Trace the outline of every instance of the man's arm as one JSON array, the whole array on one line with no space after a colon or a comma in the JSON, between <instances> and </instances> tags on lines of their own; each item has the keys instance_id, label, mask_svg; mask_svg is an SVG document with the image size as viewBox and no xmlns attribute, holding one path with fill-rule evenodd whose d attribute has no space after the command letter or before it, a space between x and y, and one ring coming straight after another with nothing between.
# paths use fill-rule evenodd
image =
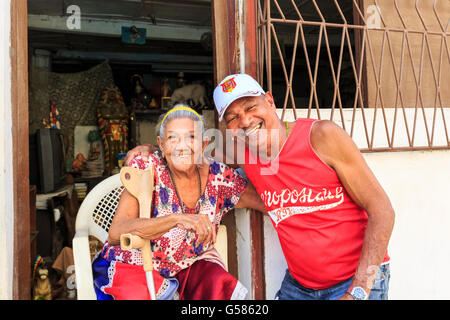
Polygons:
<instances>
[{"instance_id":1,"label":"man's arm","mask_svg":"<svg viewBox=\"0 0 450 320\"><path fill-rule=\"evenodd\" d=\"M159 147L155 145L151 144L144 144L142 145L136 146L136 147L128 151L124 159L124 166L128 166L131 160L138 156L141 156L143 160L148 160L149 155L159 149Z\"/></svg>"},{"instance_id":2,"label":"man's arm","mask_svg":"<svg viewBox=\"0 0 450 320\"><path fill-rule=\"evenodd\" d=\"M311 131L311 145L321 159L335 171L345 189L354 201L368 213L368 221L365 233L363 245L358 267L350 287L361 286L369 294L379 267L385 255L394 224L394 211L387 195L368 166L357 147L349 135L341 128L332 122L326 120L316 122ZM353 298L346 295L342 298Z\"/></svg>"},{"instance_id":3,"label":"man's arm","mask_svg":"<svg viewBox=\"0 0 450 320\"><path fill-rule=\"evenodd\" d=\"M267 213L266 209L263 203L261 198L254 187L252 183L249 181L247 185L246 189L238 202L235 207L238 208L251 208L256 210L260 212Z\"/></svg>"}]
</instances>

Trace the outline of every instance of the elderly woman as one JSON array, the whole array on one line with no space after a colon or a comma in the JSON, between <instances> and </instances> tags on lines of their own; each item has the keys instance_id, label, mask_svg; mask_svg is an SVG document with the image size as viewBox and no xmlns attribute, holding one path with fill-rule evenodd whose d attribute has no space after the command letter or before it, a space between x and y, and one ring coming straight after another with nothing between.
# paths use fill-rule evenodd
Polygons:
<instances>
[{"instance_id":1,"label":"elderly woman","mask_svg":"<svg viewBox=\"0 0 450 320\"><path fill-rule=\"evenodd\" d=\"M203 152L208 143L202 139L204 130L203 119L192 109L183 105L177 105L163 116L160 126L158 140L160 151L153 154L146 160L136 156L128 165L144 170L152 163L154 167L154 189L151 219L140 219L138 201L125 190L122 194L109 231L109 238L93 263L95 288L99 299L149 299L140 250L122 251L119 245L120 234L131 233L151 241L157 299L170 299L177 296L181 299L243 299L248 290L236 279L227 272L219 255L213 247L220 222L225 214L233 208L249 207L261 211L266 211L260 199L253 187L233 169L211 159L204 159Z\"/></svg>"}]
</instances>

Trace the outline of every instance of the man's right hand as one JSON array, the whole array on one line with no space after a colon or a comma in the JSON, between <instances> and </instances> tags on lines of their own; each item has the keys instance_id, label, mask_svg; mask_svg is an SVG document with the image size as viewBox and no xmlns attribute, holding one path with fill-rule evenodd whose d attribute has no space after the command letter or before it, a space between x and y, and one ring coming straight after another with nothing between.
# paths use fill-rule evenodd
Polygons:
<instances>
[{"instance_id":1,"label":"man's right hand","mask_svg":"<svg viewBox=\"0 0 450 320\"><path fill-rule=\"evenodd\" d=\"M128 166L131 160L138 156L141 156L143 160L148 160L149 155L159 149L157 147L151 144L146 144L144 145L136 146L136 147L128 151L126 156L124 160L124 166Z\"/></svg>"}]
</instances>

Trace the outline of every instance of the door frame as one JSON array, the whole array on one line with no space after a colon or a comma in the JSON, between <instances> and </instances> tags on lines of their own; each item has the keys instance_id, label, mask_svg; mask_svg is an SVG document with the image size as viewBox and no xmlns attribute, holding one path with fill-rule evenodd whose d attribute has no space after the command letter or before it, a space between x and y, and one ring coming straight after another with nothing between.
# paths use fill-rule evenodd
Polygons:
<instances>
[{"instance_id":1,"label":"door frame","mask_svg":"<svg viewBox=\"0 0 450 320\"><path fill-rule=\"evenodd\" d=\"M31 299L31 287L32 281L31 277L30 236L30 208L29 161L29 140L28 107L28 41L27 18L27 0L11 0L11 29L10 33L11 39L10 48L11 70L11 99L12 133L13 184L12 189L13 195L14 218L13 278L13 299Z\"/></svg>"}]
</instances>

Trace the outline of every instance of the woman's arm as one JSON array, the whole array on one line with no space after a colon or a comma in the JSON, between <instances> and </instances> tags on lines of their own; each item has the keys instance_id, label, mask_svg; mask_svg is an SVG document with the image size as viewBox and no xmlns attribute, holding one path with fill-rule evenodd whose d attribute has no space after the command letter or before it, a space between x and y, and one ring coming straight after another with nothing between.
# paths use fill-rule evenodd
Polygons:
<instances>
[{"instance_id":1,"label":"woman's arm","mask_svg":"<svg viewBox=\"0 0 450 320\"><path fill-rule=\"evenodd\" d=\"M147 219L145 218L139 218L139 204L136 198L126 191L125 189L122 194L114 217L109 230L108 242L112 245L118 245L120 242L120 234L130 233L149 240L157 239L174 227L178 227L187 230L198 233L198 243L204 243L215 242L216 236L215 229L209 219L206 215L173 214L165 216Z\"/></svg>"},{"instance_id":2,"label":"woman's arm","mask_svg":"<svg viewBox=\"0 0 450 320\"><path fill-rule=\"evenodd\" d=\"M235 207L238 208L251 208L261 212L266 213L267 212L265 207L259 195L251 182L249 181L245 190L243 194L238 202Z\"/></svg>"},{"instance_id":3,"label":"woman's arm","mask_svg":"<svg viewBox=\"0 0 450 320\"><path fill-rule=\"evenodd\" d=\"M108 242L112 245L116 245L120 243L120 234L130 233L137 235L145 239L153 240L161 236L172 228L176 226L174 219L171 215L162 217L158 217L149 219L139 218L139 204L136 198L131 195L127 190L124 190L122 194L114 217L109 230L109 235Z\"/></svg>"}]
</instances>

